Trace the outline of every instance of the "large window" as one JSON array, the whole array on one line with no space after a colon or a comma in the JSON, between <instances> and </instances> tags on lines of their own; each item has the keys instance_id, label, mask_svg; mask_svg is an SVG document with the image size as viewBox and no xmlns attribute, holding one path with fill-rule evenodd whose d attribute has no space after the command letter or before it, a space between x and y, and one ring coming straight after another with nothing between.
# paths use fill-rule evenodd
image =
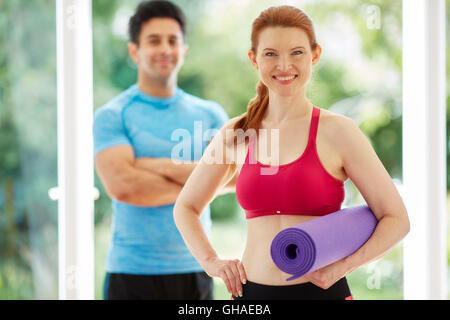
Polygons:
<instances>
[{"instance_id":1,"label":"large window","mask_svg":"<svg viewBox=\"0 0 450 320\"><path fill-rule=\"evenodd\" d=\"M251 22L262 10L272 5L291 4L303 9L313 20L318 40L323 50L321 60L314 69L306 94L316 106L353 118L369 139L382 162L402 192L402 1L378 0L368 1L310 0L195 0L172 0L183 8L188 19L188 53L179 77L179 86L189 93L219 102L232 118L246 111L247 102L254 96L258 77L248 60ZM0 299L58 299L58 295L58 208L58 199L57 126L57 61L56 0L0 0ZM136 70L127 52L127 22L140 0L92 0L92 17L94 77L94 104L97 109L136 81ZM387 256L353 272L348 278L355 299L401 299L403 287L402 245L398 244ZM223 257L240 258L245 242L245 218L233 194L217 197L212 204L213 228L211 242ZM110 239L111 210L110 201L96 175L95 184L101 195L95 203L95 299L102 299L105 261ZM365 201L351 182L347 181L345 206L352 206ZM221 280L215 278L215 299L229 299L228 294ZM447 63L447 106L450 74L450 63ZM446 0L448 23L450 19L450 0ZM450 183L450 175L447 169L447 190ZM447 58L450 53L447 45Z\"/></svg>"},{"instance_id":2,"label":"large window","mask_svg":"<svg viewBox=\"0 0 450 320\"><path fill-rule=\"evenodd\" d=\"M56 33L55 0L30 1L24 0L11 1L3 0L0 4L0 299L58 299L58 220L57 203L49 198L49 190L57 184L56 66Z\"/></svg>"}]
</instances>

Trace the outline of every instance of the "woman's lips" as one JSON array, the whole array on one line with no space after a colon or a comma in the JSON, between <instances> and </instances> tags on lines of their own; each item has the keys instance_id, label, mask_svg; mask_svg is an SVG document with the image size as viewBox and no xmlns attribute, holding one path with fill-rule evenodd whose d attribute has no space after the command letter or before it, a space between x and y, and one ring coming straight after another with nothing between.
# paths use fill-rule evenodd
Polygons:
<instances>
[{"instance_id":1,"label":"woman's lips","mask_svg":"<svg viewBox=\"0 0 450 320\"><path fill-rule=\"evenodd\" d=\"M297 77L298 79L298 75L294 75L290 74L292 75L276 75L271 77L274 79L279 83L284 85L292 83Z\"/></svg>"}]
</instances>

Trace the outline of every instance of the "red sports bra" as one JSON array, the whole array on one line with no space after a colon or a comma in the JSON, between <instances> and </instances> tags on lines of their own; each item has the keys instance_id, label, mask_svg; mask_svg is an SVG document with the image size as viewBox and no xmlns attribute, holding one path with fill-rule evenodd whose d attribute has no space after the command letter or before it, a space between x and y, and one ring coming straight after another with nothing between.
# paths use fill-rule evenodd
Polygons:
<instances>
[{"instance_id":1,"label":"red sports bra","mask_svg":"<svg viewBox=\"0 0 450 320\"><path fill-rule=\"evenodd\" d=\"M236 184L236 194L238 202L245 211L247 219L268 215L297 215L322 216L340 210L345 194L344 183L330 175L323 167L318 156L316 146L316 137L320 112L318 107L313 106L308 142L304 153L294 161L277 166L266 165L257 161L254 154L254 143L256 136L251 139L249 143L247 155ZM268 174L270 170L277 169L276 174Z\"/></svg>"}]
</instances>

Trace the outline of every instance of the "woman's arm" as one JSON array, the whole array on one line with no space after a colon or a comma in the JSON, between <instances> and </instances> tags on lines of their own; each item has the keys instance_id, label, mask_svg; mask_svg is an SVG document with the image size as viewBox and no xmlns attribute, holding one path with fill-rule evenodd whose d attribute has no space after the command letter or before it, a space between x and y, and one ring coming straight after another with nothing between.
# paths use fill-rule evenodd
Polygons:
<instances>
[{"instance_id":1,"label":"woman's arm","mask_svg":"<svg viewBox=\"0 0 450 320\"><path fill-rule=\"evenodd\" d=\"M235 171L233 176L219 189L217 190L216 195L221 195L229 193L235 193L236 189L236 185L239 174L237 170L233 170Z\"/></svg>"},{"instance_id":2,"label":"woman's arm","mask_svg":"<svg viewBox=\"0 0 450 320\"><path fill-rule=\"evenodd\" d=\"M352 120L346 119L343 130L343 139L339 145L344 162L344 168L348 176L358 189L364 198L378 220L378 224L374 232L367 242L357 251L344 260L351 271L365 264L382 257L408 234L410 226L406 208L400 195L391 178L376 154L370 143L366 137Z\"/></svg>"},{"instance_id":3,"label":"woman's arm","mask_svg":"<svg viewBox=\"0 0 450 320\"><path fill-rule=\"evenodd\" d=\"M231 125L232 119L223 127L208 146L203 156L189 177L178 198L175 204L174 211L174 218L176 225L189 249L208 275L222 278L229 292L234 295L242 295L242 283L246 281L246 276L242 263L238 260L224 260L220 259L210 243L202 226L200 219L200 215L205 207L211 202L220 186L231 178L234 174L232 160L227 157L228 152L225 151L224 134L225 128ZM214 158L220 156L220 160Z\"/></svg>"},{"instance_id":4,"label":"woman's arm","mask_svg":"<svg viewBox=\"0 0 450 320\"><path fill-rule=\"evenodd\" d=\"M378 221L377 227L366 243L354 253L344 259L324 268L318 272L312 273L308 276L313 282L322 287L328 287L336 281L359 267L382 257L406 236L410 227L409 220L405 206L391 178L376 154L369 141L353 120L346 117L339 116L335 119L334 132L328 135L336 148L337 152L341 155L345 172L358 189L373 212Z\"/></svg>"}]
</instances>

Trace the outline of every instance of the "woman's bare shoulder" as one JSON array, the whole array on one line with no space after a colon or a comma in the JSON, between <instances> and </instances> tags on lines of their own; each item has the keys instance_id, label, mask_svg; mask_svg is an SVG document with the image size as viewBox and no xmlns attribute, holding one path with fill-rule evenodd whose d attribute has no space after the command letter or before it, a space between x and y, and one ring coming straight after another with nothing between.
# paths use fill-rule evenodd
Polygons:
<instances>
[{"instance_id":1,"label":"woman's bare shoulder","mask_svg":"<svg viewBox=\"0 0 450 320\"><path fill-rule=\"evenodd\" d=\"M361 130L356 122L352 118L331 112L327 110L323 110L321 113L318 132L319 139L324 142L338 154L343 159L347 157L349 152L353 152L361 149L368 139Z\"/></svg>"},{"instance_id":2,"label":"woman's bare shoulder","mask_svg":"<svg viewBox=\"0 0 450 320\"><path fill-rule=\"evenodd\" d=\"M224 123L219 132L222 136L227 147L227 148L231 148L236 147L235 142L235 137L239 135L238 131L234 130L234 128L236 124L245 114L241 114L228 120L228 121ZM238 144L240 144L241 139L237 139Z\"/></svg>"},{"instance_id":3,"label":"woman's bare shoulder","mask_svg":"<svg viewBox=\"0 0 450 320\"><path fill-rule=\"evenodd\" d=\"M325 109L321 109L320 116L319 125L321 132L325 134L328 138L339 138L342 134L347 133L354 131L359 131L358 126L354 120L346 116L339 114L333 112Z\"/></svg>"},{"instance_id":4,"label":"woman's bare shoulder","mask_svg":"<svg viewBox=\"0 0 450 320\"><path fill-rule=\"evenodd\" d=\"M221 128L221 130L232 129L233 129L237 121L238 121L245 115L243 114L242 114L235 117L231 118L226 122L224 124Z\"/></svg>"}]
</instances>

